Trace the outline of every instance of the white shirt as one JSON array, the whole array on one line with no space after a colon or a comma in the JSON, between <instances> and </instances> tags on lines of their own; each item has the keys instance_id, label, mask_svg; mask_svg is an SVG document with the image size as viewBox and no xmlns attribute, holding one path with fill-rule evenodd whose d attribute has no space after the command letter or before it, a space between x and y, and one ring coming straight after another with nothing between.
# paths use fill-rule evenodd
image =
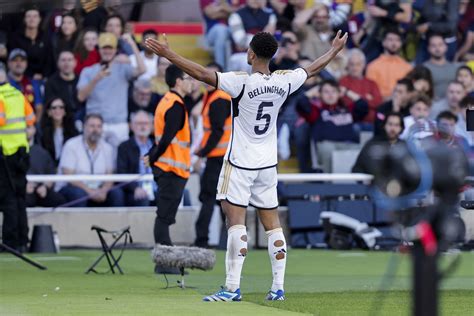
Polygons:
<instances>
[{"instance_id":1,"label":"white shirt","mask_svg":"<svg viewBox=\"0 0 474 316\"><path fill-rule=\"evenodd\" d=\"M152 58L146 57L144 51L141 51L140 53L143 59L145 65L146 71L136 79L142 79L151 80L151 78L157 75L158 65L158 59L159 57L157 55L153 54ZM131 65L135 68L137 68L137 60L135 55L130 55L130 57Z\"/></svg>"},{"instance_id":2,"label":"white shirt","mask_svg":"<svg viewBox=\"0 0 474 316\"><path fill-rule=\"evenodd\" d=\"M244 72L237 72L217 73L218 77L217 88L227 92L232 98L232 114L233 120L231 141L228 146L225 158L234 166L242 169L257 170L277 166L277 130L276 126L277 118L280 108L289 95L293 93L301 87L307 78L305 69L299 68L295 70L276 71L270 75L266 75L259 73L248 74Z\"/></svg>"},{"instance_id":3,"label":"white shirt","mask_svg":"<svg viewBox=\"0 0 474 316\"><path fill-rule=\"evenodd\" d=\"M115 159L112 146L101 139L93 152L84 141L83 135L79 135L70 139L64 144L59 165L60 173L64 167L65 168L71 170L76 174L109 174L113 172ZM87 183L89 187L100 185L100 183L91 184Z\"/></svg>"}]
</instances>

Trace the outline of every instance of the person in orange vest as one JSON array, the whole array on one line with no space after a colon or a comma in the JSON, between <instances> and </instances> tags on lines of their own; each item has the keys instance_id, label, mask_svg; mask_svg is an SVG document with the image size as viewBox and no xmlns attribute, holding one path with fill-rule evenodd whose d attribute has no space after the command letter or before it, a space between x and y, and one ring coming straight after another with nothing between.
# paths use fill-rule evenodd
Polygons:
<instances>
[{"instance_id":1,"label":"person in orange vest","mask_svg":"<svg viewBox=\"0 0 474 316\"><path fill-rule=\"evenodd\" d=\"M176 66L170 65L166 70L165 76L166 82L171 90L166 93L158 104L155 113L154 122L155 144L143 159L146 166L151 165L155 180L158 186L158 192L156 200L157 206L157 216L155 220L154 231L155 243L163 245L172 245L169 230L169 226L175 223L176 215L190 171L191 164L190 160L190 131L187 113L183 98L191 92L192 87L190 77Z\"/></svg>"},{"instance_id":2,"label":"person in orange vest","mask_svg":"<svg viewBox=\"0 0 474 316\"><path fill-rule=\"evenodd\" d=\"M212 216L216 199L216 189L225 154L230 140L232 127L231 108L231 96L221 90L217 90L213 87L208 85L206 93L203 98L202 116L204 132L200 147L196 153L197 157L206 158L206 166L202 175L201 175L199 200L202 202L200 213L195 225L196 233L196 237L194 245L199 247L208 248L208 242L209 226ZM223 71L222 67L216 63L212 63L205 67L211 71L219 72Z\"/></svg>"},{"instance_id":3,"label":"person in orange vest","mask_svg":"<svg viewBox=\"0 0 474 316\"><path fill-rule=\"evenodd\" d=\"M3 213L3 220L2 239L4 244L20 252L25 252L28 241L28 228L26 208L26 175L29 165L29 145L26 128L34 124L35 120L35 115L31 105L23 94L17 89L8 83L5 66L0 62L0 182L0 209Z\"/></svg>"}]
</instances>

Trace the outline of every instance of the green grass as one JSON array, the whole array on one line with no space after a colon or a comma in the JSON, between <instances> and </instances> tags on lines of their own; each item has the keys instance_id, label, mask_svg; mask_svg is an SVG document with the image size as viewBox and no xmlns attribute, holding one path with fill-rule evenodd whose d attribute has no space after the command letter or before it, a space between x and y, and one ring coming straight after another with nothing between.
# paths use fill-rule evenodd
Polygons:
<instances>
[{"instance_id":1,"label":"green grass","mask_svg":"<svg viewBox=\"0 0 474 316\"><path fill-rule=\"evenodd\" d=\"M0 254L0 315L68 315L72 314L95 315L226 315L289 315L299 313L318 315L367 315L375 305L379 315L406 315L410 313L410 258L406 255L395 255L383 252L347 252L304 250L291 250L288 258L286 282L287 300L283 302L265 302L263 298L271 283L270 265L266 251L251 251L245 263L241 286L244 301L240 303L201 303L202 296L215 291L224 281L224 252L217 252L218 260L215 269L209 272L193 271L186 277L187 284L197 289L163 289L166 285L163 276L154 275L149 251L127 250L121 262L126 275L98 274L85 275L84 272L99 254L99 251L65 251L58 255L32 255L47 266L48 271L40 271L6 254ZM441 300L441 315L472 315L474 308L474 253L463 253L461 264L452 276L442 283ZM399 256L400 264L382 303L380 294L376 291L385 272L387 263L394 256ZM450 256L444 256L441 263L442 267L449 263ZM172 276L169 281L175 284L177 277Z\"/></svg>"}]
</instances>

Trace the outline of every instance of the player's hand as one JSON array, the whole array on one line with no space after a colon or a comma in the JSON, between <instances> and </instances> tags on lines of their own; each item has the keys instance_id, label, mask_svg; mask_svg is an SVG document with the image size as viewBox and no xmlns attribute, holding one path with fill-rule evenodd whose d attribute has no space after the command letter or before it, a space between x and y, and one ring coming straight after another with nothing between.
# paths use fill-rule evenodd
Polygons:
<instances>
[{"instance_id":1,"label":"player's hand","mask_svg":"<svg viewBox=\"0 0 474 316\"><path fill-rule=\"evenodd\" d=\"M169 51L170 50L166 34L163 34L163 40L158 40L150 38L147 38L145 44L146 42L146 46L156 54L159 56L166 57L166 55Z\"/></svg>"},{"instance_id":2,"label":"player's hand","mask_svg":"<svg viewBox=\"0 0 474 316\"><path fill-rule=\"evenodd\" d=\"M348 34L346 31L342 37L341 36L342 32L343 31L339 30L336 35L332 43L332 48L336 50L336 52L338 52L342 50L344 48L348 38Z\"/></svg>"}]
</instances>

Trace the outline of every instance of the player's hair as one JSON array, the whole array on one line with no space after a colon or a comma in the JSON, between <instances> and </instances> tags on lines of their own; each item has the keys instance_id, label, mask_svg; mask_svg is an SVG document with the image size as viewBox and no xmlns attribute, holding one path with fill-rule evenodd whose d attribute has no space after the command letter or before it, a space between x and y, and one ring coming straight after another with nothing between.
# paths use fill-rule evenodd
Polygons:
<instances>
[{"instance_id":1,"label":"player's hair","mask_svg":"<svg viewBox=\"0 0 474 316\"><path fill-rule=\"evenodd\" d=\"M451 112L449 111L442 111L436 118L436 122L438 122L442 119L452 120L457 123L458 119L458 117Z\"/></svg>"},{"instance_id":2,"label":"player's hair","mask_svg":"<svg viewBox=\"0 0 474 316\"><path fill-rule=\"evenodd\" d=\"M397 112L389 112L389 113L385 115L385 117L383 121L383 125L384 127L387 123L389 118L392 117L397 117L399 120L401 128L401 131L402 133L405 127L404 123L404 119L401 113Z\"/></svg>"},{"instance_id":3,"label":"player's hair","mask_svg":"<svg viewBox=\"0 0 474 316\"><path fill-rule=\"evenodd\" d=\"M104 121L102 115L101 115L97 113L90 113L86 115L84 119L84 125L91 119L97 119L101 121L102 124Z\"/></svg>"},{"instance_id":4,"label":"player's hair","mask_svg":"<svg viewBox=\"0 0 474 316\"><path fill-rule=\"evenodd\" d=\"M320 92L322 90L323 86L328 85L332 87L333 87L339 91L340 89L339 83L336 80L332 79L325 79L327 80L324 80L320 83L319 88Z\"/></svg>"},{"instance_id":5,"label":"player's hair","mask_svg":"<svg viewBox=\"0 0 474 316\"><path fill-rule=\"evenodd\" d=\"M212 67L217 68L218 72L223 72L223 67L219 64L216 62L211 62L207 64L206 67Z\"/></svg>"},{"instance_id":6,"label":"player's hair","mask_svg":"<svg viewBox=\"0 0 474 316\"><path fill-rule=\"evenodd\" d=\"M278 48L278 44L276 40L273 35L267 32L259 32L254 35L249 45L252 50L256 55L259 58L268 60L272 58L276 52Z\"/></svg>"},{"instance_id":7,"label":"player's hair","mask_svg":"<svg viewBox=\"0 0 474 316\"><path fill-rule=\"evenodd\" d=\"M176 84L177 79L183 79L184 75L184 72L179 68L175 65L171 64L167 68L165 72L165 79L166 83L170 88L174 88Z\"/></svg>"},{"instance_id":8,"label":"player's hair","mask_svg":"<svg viewBox=\"0 0 474 316\"><path fill-rule=\"evenodd\" d=\"M405 85L407 89L408 92L412 92L414 91L414 87L413 83L410 79L404 78L397 81L397 85Z\"/></svg>"}]
</instances>

